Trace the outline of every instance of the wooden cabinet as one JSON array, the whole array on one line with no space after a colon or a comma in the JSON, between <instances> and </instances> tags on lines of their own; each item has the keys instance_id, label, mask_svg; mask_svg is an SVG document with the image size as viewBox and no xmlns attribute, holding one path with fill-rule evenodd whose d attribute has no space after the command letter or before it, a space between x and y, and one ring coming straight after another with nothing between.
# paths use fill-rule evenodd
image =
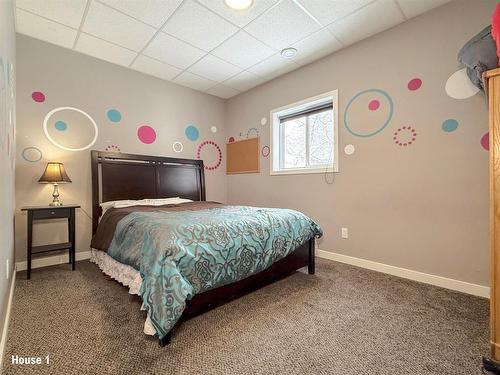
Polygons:
<instances>
[{"instance_id":1,"label":"wooden cabinet","mask_svg":"<svg viewBox=\"0 0 500 375\"><path fill-rule=\"evenodd\" d=\"M488 71L484 75L487 85L489 112L489 148L490 152L489 157L490 195L490 256L491 260L490 271L490 283L491 287L490 296L490 332L491 356L497 360L500 360L500 254L500 68Z\"/></svg>"}]
</instances>

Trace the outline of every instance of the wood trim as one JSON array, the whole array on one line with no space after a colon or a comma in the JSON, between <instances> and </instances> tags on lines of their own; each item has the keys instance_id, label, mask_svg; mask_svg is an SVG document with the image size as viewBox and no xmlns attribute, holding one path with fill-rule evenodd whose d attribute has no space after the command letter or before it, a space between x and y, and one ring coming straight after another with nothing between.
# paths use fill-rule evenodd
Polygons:
<instances>
[{"instance_id":1,"label":"wood trim","mask_svg":"<svg viewBox=\"0 0 500 375\"><path fill-rule=\"evenodd\" d=\"M483 77L484 79L488 79L498 75L500 75L500 68L496 68L496 69L489 70L483 73Z\"/></svg>"}]
</instances>

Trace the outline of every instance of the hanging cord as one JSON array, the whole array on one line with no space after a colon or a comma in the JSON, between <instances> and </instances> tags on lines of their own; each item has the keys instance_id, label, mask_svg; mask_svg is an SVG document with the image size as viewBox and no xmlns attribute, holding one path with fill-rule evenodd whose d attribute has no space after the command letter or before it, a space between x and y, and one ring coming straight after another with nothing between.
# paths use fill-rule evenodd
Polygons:
<instances>
[{"instance_id":1,"label":"hanging cord","mask_svg":"<svg viewBox=\"0 0 500 375\"><path fill-rule=\"evenodd\" d=\"M84 213L90 220L91 222L92 220L92 218L83 207L80 207L80 208Z\"/></svg>"}]
</instances>

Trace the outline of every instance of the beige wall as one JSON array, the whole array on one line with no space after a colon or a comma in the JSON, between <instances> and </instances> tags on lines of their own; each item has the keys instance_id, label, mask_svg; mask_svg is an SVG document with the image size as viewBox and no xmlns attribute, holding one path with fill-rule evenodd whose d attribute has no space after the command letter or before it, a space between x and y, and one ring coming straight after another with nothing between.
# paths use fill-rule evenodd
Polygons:
<instances>
[{"instance_id":1,"label":"beige wall","mask_svg":"<svg viewBox=\"0 0 500 375\"><path fill-rule=\"evenodd\" d=\"M81 54L30 38L18 35L17 39L18 81L18 113L16 191L16 261L25 260L26 236L26 214L19 212L22 206L48 204L51 200L52 186L37 184L47 160L63 161L73 183L60 186L61 200L66 203L78 203L90 215L91 206L90 150L75 152L65 151L55 146L45 137L42 124L45 116L52 109L62 106L76 107L88 113L97 123L99 134L97 141L91 149L104 150L109 144L118 144L122 152L130 153L190 158L194 158L198 144L208 138L224 147L224 101L220 99ZM88 123L68 124L68 130L57 134L50 123L52 133L64 145L80 146L92 134ZM207 199L221 201L226 201L225 164L215 171L206 171ZM40 223L35 226L34 240L37 244L63 240L66 233L63 223ZM77 210L77 251L88 251L91 234L91 220L83 210ZM141 143L136 136L137 127L145 123L155 128L157 135L156 142L149 145ZM38 147L43 153L43 159L34 163L26 161L22 156L22 151L28 147ZM199 140L194 142L187 139L184 133L186 126L191 123L195 124L201 134ZM116 108L122 113L122 120L118 123L111 123L106 116L108 108ZM31 96L35 90L45 93L46 99L44 103L36 103ZM184 144L183 153L173 153L172 144L178 140ZM206 149L203 156L208 163L215 156ZM217 127L217 133L210 132L212 125ZM73 132L79 126L86 131Z\"/></svg>"},{"instance_id":2,"label":"beige wall","mask_svg":"<svg viewBox=\"0 0 500 375\"><path fill-rule=\"evenodd\" d=\"M480 146L480 139L487 130L487 110L484 95L478 94L468 99L456 100L447 96L444 87L447 78L461 67L456 60L457 52L466 41L488 24L496 1L455 1L307 66L231 99L226 104L226 137L244 135L249 128L257 127L262 137L262 145L269 145L269 125L260 126L260 118L268 116L271 109L335 89L339 90L339 125L340 169L333 184L326 184L322 174L278 176L269 176L269 158L261 158L262 173L228 176L228 199L230 203L294 208L305 212L320 223L325 233L318 246L322 249L409 269L488 286L488 153ZM351 135L344 126L343 115L347 102L357 93L368 88L379 88L389 92L394 102L394 116L386 129L373 137L363 138ZM405 125L416 127L418 135L415 143L405 148L395 145L392 139L395 129ZM441 128L442 121L449 118L457 119L461 125L455 132L446 133ZM415 76L424 80L421 89L410 93L406 83ZM352 156L344 155L345 144L353 144L357 149ZM349 239L340 239L340 227L349 227Z\"/></svg>"},{"instance_id":3,"label":"beige wall","mask_svg":"<svg viewBox=\"0 0 500 375\"><path fill-rule=\"evenodd\" d=\"M13 268L14 252L13 220L14 212L14 191L15 125L15 58L16 42L15 38L13 6L12 1L0 1L0 130L0 175L2 179L0 186L0 337L2 332ZM7 260L9 264L9 275L7 275Z\"/></svg>"}]
</instances>

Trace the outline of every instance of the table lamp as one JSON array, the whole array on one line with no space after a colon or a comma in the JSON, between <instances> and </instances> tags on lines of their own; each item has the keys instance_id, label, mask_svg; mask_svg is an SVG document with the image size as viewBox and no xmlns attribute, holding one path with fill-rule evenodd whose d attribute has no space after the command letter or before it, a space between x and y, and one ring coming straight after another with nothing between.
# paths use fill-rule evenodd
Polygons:
<instances>
[{"instance_id":1,"label":"table lamp","mask_svg":"<svg viewBox=\"0 0 500 375\"><path fill-rule=\"evenodd\" d=\"M59 200L58 184L63 183L70 183L72 182L66 173L63 163L57 162L48 162L44 172L38 182L41 183L49 183L53 184L54 188L53 195L53 200L50 206L62 206L62 204Z\"/></svg>"}]
</instances>

